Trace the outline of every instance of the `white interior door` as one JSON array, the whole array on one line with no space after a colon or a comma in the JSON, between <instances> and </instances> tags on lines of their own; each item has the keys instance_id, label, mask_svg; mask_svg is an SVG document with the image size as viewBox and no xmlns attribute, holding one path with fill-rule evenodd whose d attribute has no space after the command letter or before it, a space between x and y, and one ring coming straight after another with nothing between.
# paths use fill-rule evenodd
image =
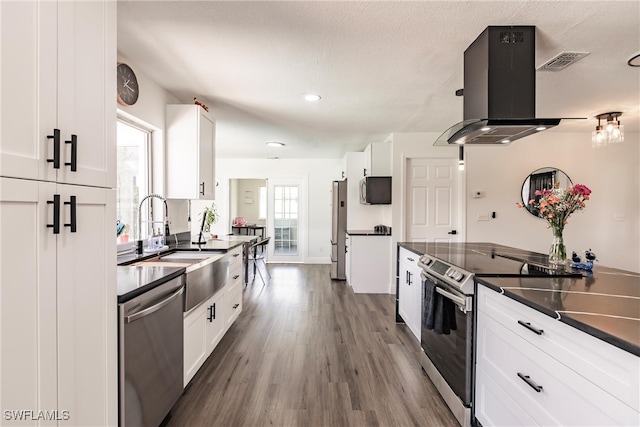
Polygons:
<instances>
[{"instance_id":1,"label":"white interior door","mask_svg":"<svg viewBox=\"0 0 640 427\"><path fill-rule=\"evenodd\" d=\"M458 209L459 193L459 183L456 159L443 159L411 158L407 160L406 193L406 241L417 242L453 242L462 240L461 233L462 218Z\"/></svg>"},{"instance_id":2,"label":"white interior door","mask_svg":"<svg viewBox=\"0 0 640 427\"><path fill-rule=\"evenodd\" d=\"M268 257L270 262L304 262L306 258L307 246L306 242L307 230L307 178L277 178L268 180L268 221L267 225L271 239L268 250Z\"/></svg>"}]
</instances>

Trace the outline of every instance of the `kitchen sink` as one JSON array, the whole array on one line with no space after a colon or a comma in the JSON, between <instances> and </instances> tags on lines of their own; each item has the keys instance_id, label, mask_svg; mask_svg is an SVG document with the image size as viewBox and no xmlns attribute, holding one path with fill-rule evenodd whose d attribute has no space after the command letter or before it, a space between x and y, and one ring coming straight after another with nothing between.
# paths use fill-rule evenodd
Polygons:
<instances>
[{"instance_id":1,"label":"kitchen sink","mask_svg":"<svg viewBox=\"0 0 640 427\"><path fill-rule=\"evenodd\" d=\"M132 265L138 266L181 267L186 268L184 313L189 311L203 301L207 299L225 286L228 277L229 265L228 257L224 254L205 254L201 252L179 251L167 255L155 257L148 260L138 262Z\"/></svg>"}]
</instances>

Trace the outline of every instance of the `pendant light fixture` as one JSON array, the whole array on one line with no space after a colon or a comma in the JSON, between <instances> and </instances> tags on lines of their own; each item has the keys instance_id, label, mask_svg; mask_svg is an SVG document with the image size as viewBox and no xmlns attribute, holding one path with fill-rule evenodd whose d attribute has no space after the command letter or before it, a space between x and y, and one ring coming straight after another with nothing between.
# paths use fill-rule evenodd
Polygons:
<instances>
[{"instance_id":1,"label":"pendant light fixture","mask_svg":"<svg viewBox=\"0 0 640 427\"><path fill-rule=\"evenodd\" d=\"M623 114L620 112L609 112L595 116L598 120L598 124L595 131L592 134L592 145L594 148L603 147L610 144L624 142L624 136L623 127L618 119ZM606 120L606 125L602 126L601 120Z\"/></svg>"}]
</instances>

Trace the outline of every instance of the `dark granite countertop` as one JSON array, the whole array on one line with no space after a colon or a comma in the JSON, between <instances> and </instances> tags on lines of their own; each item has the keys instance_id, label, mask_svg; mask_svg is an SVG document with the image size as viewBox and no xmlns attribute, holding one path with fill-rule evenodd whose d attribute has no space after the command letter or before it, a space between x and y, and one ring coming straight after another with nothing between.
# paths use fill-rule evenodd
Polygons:
<instances>
[{"instance_id":1,"label":"dark granite countertop","mask_svg":"<svg viewBox=\"0 0 640 427\"><path fill-rule=\"evenodd\" d=\"M605 267L595 266L592 273L582 278L566 277L508 277L478 277L476 281L488 287L560 321L640 357L640 274Z\"/></svg>"},{"instance_id":2,"label":"dark granite countertop","mask_svg":"<svg viewBox=\"0 0 640 427\"><path fill-rule=\"evenodd\" d=\"M591 273L583 270L567 269L568 273L578 273L582 276L568 277L536 275L517 277L518 272L509 273L494 256L479 256L493 253L500 254L500 258L510 258L531 262L533 266L547 263L547 255L491 243L458 243L446 244L399 242L398 245L418 255L428 254L443 258L455 265L462 265L476 274L476 281L483 284L549 316L640 357L640 274L596 265ZM460 257L458 253L461 248L468 250L466 256ZM496 271L503 277L497 277Z\"/></svg>"},{"instance_id":3,"label":"dark granite countertop","mask_svg":"<svg viewBox=\"0 0 640 427\"><path fill-rule=\"evenodd\" d=\"M160 254L166 254L177 250L186 251L203 251L226 252L235 248L244 243L258 239L259 236L231 235L221 238L208 240L204 243L199 245L183 240L176 244L175 243L169 244L167 249L156 251L158 252L146 252L142 254L130 253L117 256L117 265L126 265L138 261L154 257Z\"/></svg>"},{"instance_id":4,"label":"dark granite countertop","mask_svg":"<svg viewBox=\"0 0 640 427\"><path fill-rule=\"evenodd\" d=\"M391 236L391 232L379 232L372 230L347 230L346 233L353 236Z\"/></svg>"},{"instance_id":5,"label":"dark granite countertop","mask_svg":"<svg viewBox=\"0 0 640 427\"><path fill-rule=\"evenodd\" d=\"M168 281L185 273L185 267L179 267L120 266L117 269L117 287L118 303L123 303Z\"/></svg>"},{"instance_id":6,"label":"dark granite countertop","mask_svg":"<svg viewBox=\"0 0 640 427\"><path fill-rule=\"evenodd\" d=\"M117 287L118 303L122 303L158 286L186 272L184 267L137 266L131 264L158 256L160 254L168 254L177 250L182 251L226 252L233 249L246 242L255 240L260 236L244 236L232 235L217 239L212 239L201 245L193 244L189 241L181 241L177 244L170 244L167 249L149 253L137 254L135 252L123 255L117 256Z\"/></svg>"}]
</instances>

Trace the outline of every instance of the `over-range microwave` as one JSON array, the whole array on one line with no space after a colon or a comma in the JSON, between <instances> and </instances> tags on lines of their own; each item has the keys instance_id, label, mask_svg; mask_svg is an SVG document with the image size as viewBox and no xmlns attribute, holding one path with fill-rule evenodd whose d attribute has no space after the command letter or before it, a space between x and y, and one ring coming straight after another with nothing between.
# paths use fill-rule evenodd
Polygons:
<instances>
[{"instance_id":1,"label":"over-range microwave","mask_svg":"<svg viewBox=\"0 0 640 427\"><path fill-rule=\"evenodd\" d=\"M364 177L360 182L360 204L391 204L392 187L391 183L393 178L389 176L372 176L370 177Z\"/></svg>"}]
</instances>

